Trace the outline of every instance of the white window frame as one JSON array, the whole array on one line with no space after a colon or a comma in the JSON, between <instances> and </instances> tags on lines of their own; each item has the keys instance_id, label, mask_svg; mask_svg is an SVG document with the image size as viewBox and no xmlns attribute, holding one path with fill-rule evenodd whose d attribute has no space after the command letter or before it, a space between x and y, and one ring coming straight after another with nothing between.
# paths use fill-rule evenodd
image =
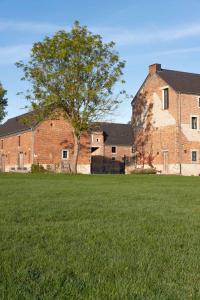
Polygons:
<instances>
[{"instance_id":1,"label":"white window frame","mask_svg":"<svg viewBox=\"0 0 200 300\"><path fill-rule=\"evenodd\" d=\"M194 163L198 163L199 157L199 151L196 149L191 149L191 162ZM196 161L193 161L192 158L192 153L195 152L196 152Z\"/></svg>"},{"instance_id":2,"label":"white window frame","mask_svg":"<svg viewBox=\"0 0 200 300\"><path fill-rule=\"evenodd\" d=\"M114 145L112 145L111 148L111 152L112 156L115 156L117 153L117 147ZM115 154L113 151L112 153L112 148L115 147L115 151L116 149Z\"/></svg>"},{"instance_id":3,"label":"white window frame","mask_svg":"<svg viewBox=\"0 0 200 300\"><path fill-rule=\"evenodd\" d=\"M62 154L62 160L68 160L69 158L69 150L67 149L62 149L61 156ZM67 158L64 158L63 155L64 151L67 151Z\"/></svg>"},{"instance_id":4,"label":"white window frame","mask_svg":"<svg viewBox=\"0 0 200 300\"><path fill-rule=\"evenodd\" d=\"M162 92L162 108L163 110L168 110L169 108L169 86L165 86L161 88ZM167 89L168 89L168 108L166 109L164 107L164 90Z\"/></svg>"},{"instance_id":5,"label":"white window frame","mask_svg":"<svg viewBox=\"0 0 200 300\"><path fill-rule=\"evenodd\" d=\"M199 130L199 116L197 115L191 115L190 118L190 128L193 130ZM192 128L192 118L197 118L197 128L195 129Z\"/></svg>"},{"instance_id":6,"label":"white window frame","mask_svg":"<svg viewBox=\"0 0 200 300\"><path fill-rule=\"evenodd\" d=\"M197 107L200 108L200 96L198 96L197 99Z\"/></svg>"}]
</instances>

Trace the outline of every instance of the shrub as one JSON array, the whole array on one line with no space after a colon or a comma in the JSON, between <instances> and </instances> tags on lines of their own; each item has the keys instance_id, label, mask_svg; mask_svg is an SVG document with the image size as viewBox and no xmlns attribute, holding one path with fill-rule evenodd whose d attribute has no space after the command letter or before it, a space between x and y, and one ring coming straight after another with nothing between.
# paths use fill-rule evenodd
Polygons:
<instances>
[{"instance_id":1,"label":"shrub","mask_svg":"<svg viewBox=\"0 0 200 300\"><path fill-rule=\"evenodd\" d=\"M41 165L37 164L32 164L31 167L31 173L40 173L45 172L45 168Z\"/></svg>"},{"instance_id":2,"label":"shrub","mask_svg":"<svg viewBox=\"0 0 200 300\"><path fill-rule=\"evenodd\" d=\"M133 170L132 169L131 174L156 174L157 173L156 169L152 168L145 169L141 168L137 168Z\"/></svg>"}]
</instances>

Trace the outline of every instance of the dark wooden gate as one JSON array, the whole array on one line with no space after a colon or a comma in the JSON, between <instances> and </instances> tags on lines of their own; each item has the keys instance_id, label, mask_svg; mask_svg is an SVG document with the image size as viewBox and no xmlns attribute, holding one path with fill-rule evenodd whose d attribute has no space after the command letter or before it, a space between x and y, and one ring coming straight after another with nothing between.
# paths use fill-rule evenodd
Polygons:
<instances>
[{"instance_id":1,"label":"dark wooden gate","mask_svg":"<svg viewBox=\"0 0 200 300\"><path fill-rule=\"evenodd\" d=\"M117 160L112 160L112 159L101 156L92 156L91 159L91 173L94 174L124 174L125 170L125 167L124 162L121 162Z\"/></svg>"}]
</instances>

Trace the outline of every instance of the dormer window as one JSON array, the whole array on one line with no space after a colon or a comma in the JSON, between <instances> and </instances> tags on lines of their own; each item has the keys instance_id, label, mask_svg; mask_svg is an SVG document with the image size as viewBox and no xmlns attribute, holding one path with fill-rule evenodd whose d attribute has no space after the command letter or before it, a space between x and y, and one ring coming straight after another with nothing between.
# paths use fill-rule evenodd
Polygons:
<instances>
[{"instance_id":1,"label":"dormer window","mask_svg":"<svg viewBox=\"0 0 200 300\"><path fill-rule=\"evenodd\" d=\"M168 88L164 88L163 91L163 109L165 110L169 108L169 89Z\"/></svg>"}]
</instances>

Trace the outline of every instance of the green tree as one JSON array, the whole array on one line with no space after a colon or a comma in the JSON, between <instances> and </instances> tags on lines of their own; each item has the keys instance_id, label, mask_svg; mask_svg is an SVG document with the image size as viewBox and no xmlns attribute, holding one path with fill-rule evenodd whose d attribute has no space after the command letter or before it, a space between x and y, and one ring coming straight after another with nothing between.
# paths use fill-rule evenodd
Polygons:
<instances>
[{"instance_id":1,"label":"green tree","mask_svg":"<svg viewBox=\"0 0 200 300\"><path fill-rule=\"evenodd\" d=\"M3 87L0 81L0 123L3 120L6 115L7 97L6 99L6 96L7 92Z\"/></svg>"},{"instance_id":2,"label":"green tree","mask_svg":"<svg viewBox=\"0 0 200 300\"><path fill-rule=\"evenodd\" d=\"M86 26L80 26L79 22L75 22L73 27L69 32L63 31L59 31L52 37L47 37L41 42L35 43L32 48L29 63L19 62L15 65L23 70L24 76L21 78L30 82L31 89L24 94L30 104L31 108L39 112L41 118L52 117L52 111L57 114L61 114L71 125L74 137L74 154L72 167L72 171L76 173L80 144L80 138L83 132L87 131L90 127L92 123L102 118L105 114L112 113L117 107L121 100L120 95L126 94L119 86L125 82L122 78L125 62L120 59L119 54L114 50L115 42L104 43L100 35L92 34ZM114 86L118 83L118 93L114 93Z\"/></svg>"}]
</instances>

